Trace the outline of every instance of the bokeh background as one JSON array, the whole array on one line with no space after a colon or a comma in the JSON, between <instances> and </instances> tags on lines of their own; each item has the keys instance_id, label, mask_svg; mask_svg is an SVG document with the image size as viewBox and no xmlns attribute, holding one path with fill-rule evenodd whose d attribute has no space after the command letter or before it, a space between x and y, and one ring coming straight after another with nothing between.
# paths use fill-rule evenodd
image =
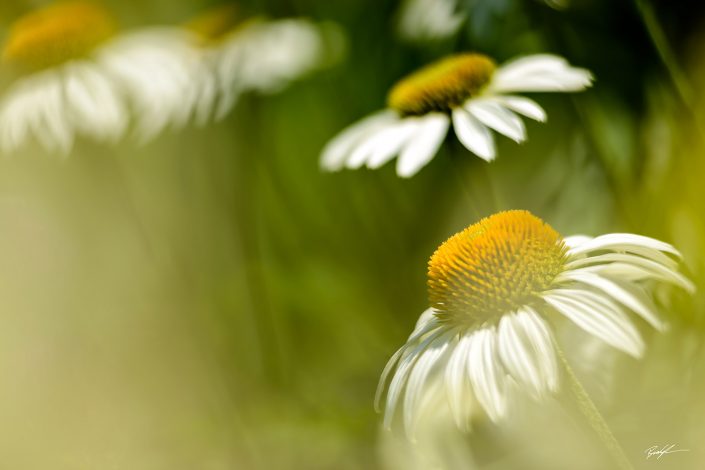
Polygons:
<instances>
[{"instance_id":1,"label":"bokeh background","mask_svg":"<svg viewBox=\"0 0 705 470\"><path fill-rule=\"evenodd\" d=\"M658 293L672 329L660 336L642 327L650 347L641 362L607 352L582 363L579 348L566 351L636 468L698 469L705 467L705 187L705 5L700 2L568 0L559 7L536 0L478 0L461 2L469 18L457 36L431 43L409 44L394 34L399 2L375 0L260 0L240 3L248 11L276 17L302 16L339 23L347 37L346 53L339 64L299 81L274 96L246 95L223 122L166 133L144 146L127 140L114 147L80 141L66 159L32 147L0 159L0 467L11 469L122 469L139 470L484 468L493 469L609 469L608 457L573 408L560 397L543 407L529 402L505 428L481 423L469 437L441 427L424 446L382 432L372 402L379 374L388 357L401 345L426 306L425 267L434 248L454 232L500 209L528 208L564 234L628 231L667 240L685 253L685 270L700 289L694 298L669 290ZM317 159L324 144L346 125L384 106L387 89L404 74L451 51L477 50L503 61L522 54L551 51L595 72L595 88L578 95L535 95L548 112L547 124L527 123L529 139L523 146L499 137L498 159L490 165L469 154L451 135L437 157L413 179L398 179L391 164L378 171L320 172ZM183 22L216 3L203 0L105 0L125 28ZM18 15L44 2L11 0L0 2L0 36ZM645 448L669 443L689 451L646 461Z\"/></svg>"}]
</instances>

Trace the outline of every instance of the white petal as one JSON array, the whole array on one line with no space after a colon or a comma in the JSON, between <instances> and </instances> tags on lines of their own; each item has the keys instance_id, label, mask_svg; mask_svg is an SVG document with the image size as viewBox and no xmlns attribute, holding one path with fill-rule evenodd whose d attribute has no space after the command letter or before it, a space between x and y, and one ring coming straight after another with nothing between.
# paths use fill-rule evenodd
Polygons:
<instances>
[{"instance_id":1,"label":"white petal","mask_svg":"<svg viewBox=\"0 0 705 470\"><path fill-rule=\"evenodd\" d=\"M648 237L626 233L615 233L598 236L592 239L571 250L571 254L578 254L585 253L596 250L630 251L638 254L642 254L641 250L646 249L670 253L679 258L681 257L680 253L674 247L667 243Z\"/></svg>"},{"instance_id":2,"label":"white petal","mask_svg":"<svg viewBox=\"0 0 705 470\"><path fill-rule=\"evenodd\" d=\"M395 412L398 400L407 381L409 375L415 363L426 348L443 334L445 330L439 329L432 333L417 345L410 346L409 354L402 358L393 377L388 390L384 418L384 426L388 428L391 427L391 423Z\"/></svg>"},{"instance_id":3,"label":"white petal","mask_svg":"<svg viewBox=\"0 0 705 470\"><path fill-rule=\"evenodd\" d=\"M563 242L571 251L576 248L592 240L594 238L589 236L583 235L574 235L570 236L563 237Z\"/></svg>"},{"instance_id":4,"label":"white petal","mask_svg":"<svg viewBox=\"0 0 705 470\"><path fill-rule=\"evenodd\" d=\"M42 127L35 127L35 134L40 141L48 151L58 151L62 153L67 154L72 146L74 138L74 130L64 114L66 110L63 96L63 80L57 75L55 79L46 81L43 89L41 98L42 102L41 107L37 109L41 117Z\"/></svg>"},{"instance_id":5,"label":"white petal","mask_svg":"<svg viewBox=\"0 0 705 470\"><path fill-rule=\"evenodd\" d=\"M372 157L381 154L387 155L392 150L401 148L412 138L413 134L419 130L421 123L417 118L403 118L375 131L368 133L358 144L352 151L345 161L345 167L349 169L358 169L372 159ZM397 152L392 152L392 155Z\"/></svg>"},{"instance_id":6,"label":"white petal","mask_svg":"<svg viewBox=\"0 0 705 470\"><path fill-rule=\"evenodd\" d=\"M447 334L441 336L431 343L427 349L423 351L414 366L407 383L403 406L404 412L403 411L404 424L407 436L413 439L415 436L415 429L421 400L429 373L443 355L447 348L451 339L451 335Z\"/></svg>"},{"instance_id":7,"label":"white petal","mask_svg":"<svg viewBox=\"0 0 705 470\"><path fill-rule=\"evenodd\" d=\"M528 346L525 338L523 325L519 322L515 314L506 314L501 318L498 333L498 348L502 362L510 374L522 386L528 388L529 393L537 398L544 394L549 385L544 380L541 373L542 367L532 349Z\"/></svg>"},{"instance_id":8,"label":"white petal","mask_svg":"<svg viewBox=\"0 0 705 470\"><path fill-rule=\"evenodd\" d=\"M565 265L565 269L573 269L585 267L589 267L594 272L612 275L622 279L620 276L628 273L632 275L634 280L640 280L649 278L653 278L668 282L681 287L691 293L695 291L695 286L690 280L677 271L656 261L639 256L627 253L609 253L607 254L587 257L578 259L571 261Z\"/></svg>"},{"instance_id":9,"label":"white petal","mask_svg":"<svg viewBox=\"0 0 705 470\"><path fill-rule=\"evenodd\" d=\"M592 78L591 74L585 70L581 70L545 75L529 76L514 80L501 80L494 81L490 89L491 93L522 92L566 92L581 91L590 86Z\"/></svg>"},{"instance_id":10,"label":"white petal","mask_svg":"<svg viewBox=\"0 0 705 470\"><path fill-rule=\"evenodd\" d=\"M493 99L498 101L508 108L520 114L540 122L545 122L547 118L545 110L536 102L528 98L512 95L498 95L493 97Z\"/></svg>"},{"instance_id":11,"label":"white petal","mask_svg":"<svg viewBox=\"0 0 705 470\"><path fill-rule=\"evenodd\" d=\"M666 326L662 319L658 316L657 310L650 298L641 290L635 285L626 283L590 272L583 269L581 270L575 270L565 271L556 278L556 282L560 282L564 279L576 281L589 285L600 290L637 313L659 331L664 331Z\"/></svg>"},{"instance_id":12,"label":"white petal","mask_svg":"<svg viewBox=\"0 0 705 470\"><path fill-rule=\"evenodd\" d=\"M461 108L456 108L452 113L453 126L456 134L461 143L469 150L488 162L494 160L495 156L495 149L492 135L490 131L482 124L465 110Z\"/></svg>"},{"instance_id":13,"label":"white petal","mask_svg":"<svg viewBox=\"0 0 705 470\"><path fill-rule=\"evenodd\" d=\"M465 109L482 123L489 127L519 143L526 139L526 134L525 127L522 121L516 114L490 99L470 99L464 106Z\"/></svg>"},{"instance_id":14,"label":"white petal","mask_svg":"<svg viewBox=\"0 0 705 470\"><path fill-rule=\"evenodd\" d=\"M539 368L542 372L542 381L547 385L549 390L554 391L558 390L558 368L552 336L549 328L544 320L530 307L525 307L517 312L516 316L517 322L523 326L524 334L534 351Z\"/></svg>"},{"instance_id":15,"label":"white petal","mask_svg":"<svg viewBox=\"0 0 705 470\"><path fill-rule=\"evenodd\" d=\"M408 353L421 338L437 329L440 324L437 318L433 313L433 309L427 309L420 317L414 330L409 337L405 345L398 349L388 361L381 375L376 392L374 403L375 410L379 412L381 409L381 401L382 395L386 387L388 376L404 353Z\"/></svg>"},{"instance_id":16,"label":"white petal","mask_svg":"<svg viewBox=\"0 0 705 470\"><path fill-rule=\"evenodd\" d=\"M371 169L377 169L399 154L403 147L409 144L414 134L419 130L416 122L412 120L402 120L400 124L380 131L374 138L375 141L369 140L371 151L363 152L369 154L365 156L367 167ZM356 165L352 164L348 167L353 167ZM349 160L353 161L352 155Z\"/></svg>"},{"instance_id":17,"label":"white petal","mask_svg":"<svg viewBox=\"0 0 705 470\"><path fill-rule=\"evenodd\" d=\"M539 73L558 72L569 66L568 62L562 57L551 54L532 54L534 55L522 56L513 59L501 65L497 71L497 73L508 79L517 79Z\"/></svg>"},{"instance_id":18,"label":"white petal","mask_svg":"<svg viewBox=\"0 0 705 470\"><path fill-rule=\"evenodd\" d=\"M560 313L564 315L585 331L601 339L612 346L637 358L642 357L644 345L640 335L624 313L616 306L605 299L598 296L587 295L585 291L561 289L546 294L543 298Z\"/></svg>"},{"instance_id":19,"label":"white petal","mask_svg":"<svg viewBox=\"0 0 705 470\"><path fill-rule=\"evenodd\" d=\"M447 133L450 122L446 115L433 113L422 119L422 123L414 138L407 142L399 157L397 164L397 174L401 177L410 177L414 175L434 157L437 152Z\"/></svg>"},{"instance_id":20,"label":"white petal","mask_svg":"<svg viewBox=\"0 0 705 470\"><path fill-rule=\"evenodd\" d=\"M363 119L346 128L342 131L325 146L322 152L321 163L322 168L330 171L334 171L342 169L349 154L362 138L368 134L399 120L397 114L390 110L385 109Z\"/></svg>"},{"instance_id":21,"label":"white petal","mask_svg":"<svg viewBox=\"0 0 705 470\"><path fill-rule=\"evenodd\" d=\"M590 86L593 79L592 74L587 70L570 66L562 57L546 54L541 54L518 58L501 66L495 74L489 87L489 91L495 93L518 91L580 91Z\"/></svg>"},{"instance_id":22,"label":"white petal","mask_svg":"<svg viewBox=\"0 0 705 470\"><path fill-rule=\"evenodd\" d=\"M481 329L473 334L470 349L470 356L468 362L468 372L477 400L483 407L492 421L498 421L506 412L504 374L499 363L497 349L497 334L494 327Z\"/></svg>"},{"instance_id":23,"label":"white petal","mask_svg":"<svg viewBox=\"0 0 705 470\"><path fill-rule=\"evenodd\" d=\"M464 431L468 430L472 403L474 399L472 392L467 366L470 354L470 349L473 338L473 334L463 334L457 344L446 366L445 375L445 381L448 397L450 409L457 426Z\"/></svg>"},{"instance_id":24,"label":"white petal","mask_svg":"<svg viewBox=\"0 0 705 470\"><path fill-rule=\"evenodd\" d=\"M126 111L115 88L109 79L95 67L82 64L74 64L66 74L65 90L67 109L67 115L71 116L81 131L95 138L114 141L124 133L127 123L127 116Z\"/></svg>"}]
</instances>

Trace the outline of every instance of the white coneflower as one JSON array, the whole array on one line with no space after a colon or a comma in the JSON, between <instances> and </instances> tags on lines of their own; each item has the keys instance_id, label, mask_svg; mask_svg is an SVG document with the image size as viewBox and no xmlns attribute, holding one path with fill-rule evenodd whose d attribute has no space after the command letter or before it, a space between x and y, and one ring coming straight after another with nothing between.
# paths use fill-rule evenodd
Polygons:
<instances>
[{"instance_id":1,"label":"white coneflower","mask_svg":"<svg viewBox=\"0 0 705 470\"><path fill-rule=\"evenodd\" d=\"M202 49L213 71L214 83L205 83L200 108L197 112L197 119L202 122L210 117L211 105L215 106L214 117L219 120L230 111L241 94L253 91L265 94L277 92L293 81L322 66L336 60L342 46L342 37L338 28L328 23L315 23L309 20L292 18L275 20L241 17L238 9L231 4L209 11L188 23L186 27L202 38Z\"/></svg>"},{"instance_id":2,"label":"white coneflower","mask_svg":"<svg viewBox=\"0 0 705 470\"><path fill-rule=\"evenodd\" d=\"M142 140L152 137L169 124L183 124L187 119L195 99L196 83L203 81L200 75L205 74L195 42L195 37L180 28L150 28L119 34L112 18L101 6L80 0L54 4L31 12L16 22L11 30L3 52L3 62L14 67L21 75L0 100L0 147L5 151L13 151L34 136L46 149L67 153L78 134L103 141L114 141L126 133L131 115L135 122L135 130Z\"/></svg>"},{"instance_id":3,"label":"white coneflower","mask_svg":"<svg viewBox=\"0 0 705 470\"><path fill-rule=\"evenodd\" d=\"M411 177L433 158L444 138L452 121L456 135L465 147L486 161L495 159L495 147L490 128L518 142L526 140L525 126L517 113L541 122L546 121L546 113L537 103L525 97L510 94L516 92L548 91L559 92L580 91L591 85L592 75L587 70L570 66L563 58L545 54L526 56L497 67L491 59L481 54L465 53L448 57L425 67L403 79L392 88L388 96L388 108L364 119L344 130L324 148L321 159L322 167L332 171L344 168L356 169L364 165L370 168L378 168L399 154L396 173L403 177Z\"/></svg>"},{"instance_id":4,"label":"white coneflower","mask_svg":"<svg viewBox=\"0 0 705 470\"><path fill-rule=\"evenodd\" d=\"M645 345L630 316L635 314L660 331L666 326L641 281L656 281L670 283L691 291L694 285L677 271L678 252L669 244L647 237L630 234L609 234L596 237L561 237L554 229L527 211L505 211L483 219L450 238L436 250L429 262L428 281L431 308L424 312L406 344L393 355L383 372L377 394L377 406L386 388L385 425L390 426L401 401L406 431L411 437L428 388L439 386L439 380L428 381L429 373L440 375L440 382L457 425L466 430L471 415L481 409L495 422L506 414L508 385L512 383L539 399L559 388L559 374L553 335L546 318L556 314L565 316L586 332L633 357L641 357Z\"/></svg>"},{"instance_id":5,"label":"white coneflower","mask_svg":"<svg viewBox=\"0 0 705 470\"><path fill-rule=\"evenodd\" d=\"M103 69L90 59L95 50L111 38L116 30L113 20L102 8L88 2L77 1L56 4L32 12L21 18L11 27L2 55L4 65L13 67L23 75L13 83L0 102L0 149L12 152L33 135L46 149L68 152L77 133L101 140L114 140L124 133L127 122L127 110L110 78Z\"/></svg>"},{"instance_id":6,"label":"white coneflower","mask_svg":"<svg viewBox=\"0 0 705 470\"><path fill-rule=\"evenodd\" d=\"M431 41L446 38L456 33L465 19L465 15L457 11L457 0L405 0L400 7L397 28L400 36L409 41Z\"/></svg>"}]
</instances>

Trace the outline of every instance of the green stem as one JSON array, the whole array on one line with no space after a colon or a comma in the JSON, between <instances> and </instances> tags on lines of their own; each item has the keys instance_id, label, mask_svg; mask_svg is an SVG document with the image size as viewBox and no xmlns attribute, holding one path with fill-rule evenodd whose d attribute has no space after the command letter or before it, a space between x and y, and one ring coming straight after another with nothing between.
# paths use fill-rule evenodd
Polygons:
<instances>
[{"instance_id":1,"label":"green stem","mask_svg":"<svg viewBox=\"0 0 705 470\"><path fill-rule=\"evenodd\" d=\"M560 348L556 347L557 353L564 371L569 383L570 390L580 410L601 441L605 446L614 460L620 470L634 470L624 451L612 432L601 414L576 376Z\"/></svg>"}]
</instances>

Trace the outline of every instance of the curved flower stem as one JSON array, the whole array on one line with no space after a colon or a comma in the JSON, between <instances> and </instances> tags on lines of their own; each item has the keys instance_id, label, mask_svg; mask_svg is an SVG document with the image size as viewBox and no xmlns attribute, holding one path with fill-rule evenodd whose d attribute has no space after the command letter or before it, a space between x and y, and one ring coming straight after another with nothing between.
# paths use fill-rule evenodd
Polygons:
<instances>
[{"instance_id":1,"label":"curved flower stem","mask_svg":"<svg viewBox=\"0 0 705 470\"><path fill-rule=\"evenodd\" d=\"M570 390L580 410L590 425L606 448L620 470L633 470L633 467L621 446L615 437L601 414L576 376L560 348L556 347L557 354L569 383Z\"/></svg>"}]
</instances>

